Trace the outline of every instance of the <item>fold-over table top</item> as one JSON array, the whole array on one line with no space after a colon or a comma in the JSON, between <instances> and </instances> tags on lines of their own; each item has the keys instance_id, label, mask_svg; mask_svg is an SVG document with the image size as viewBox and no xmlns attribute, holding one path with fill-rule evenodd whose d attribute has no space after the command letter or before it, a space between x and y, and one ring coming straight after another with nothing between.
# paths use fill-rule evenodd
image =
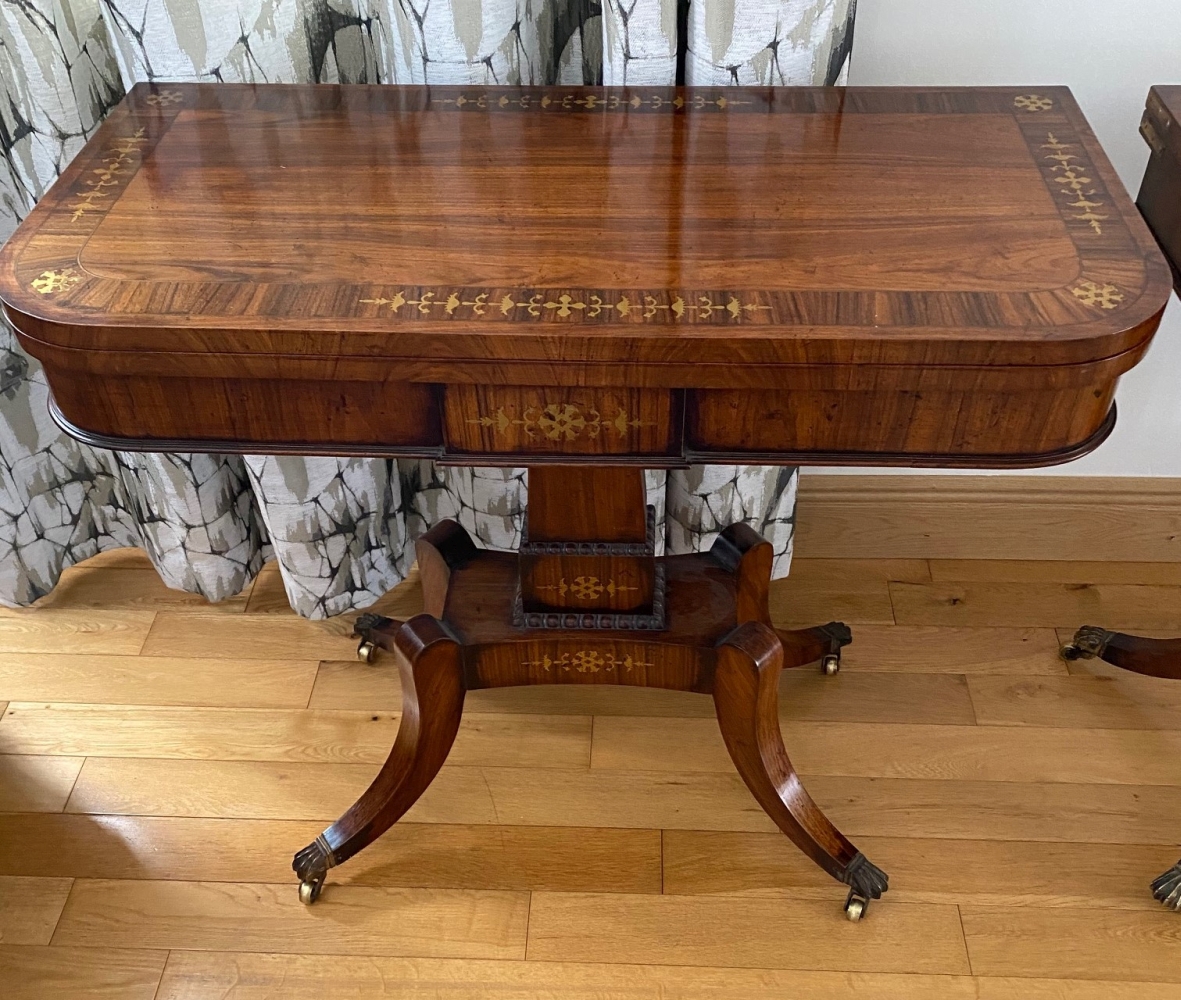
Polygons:
<instances>
[{"instance_id":1,"label":"fold-over table top","mask_svg":"<svg viewBox=\"0 0 1181 1000\"><path fill-rule=\"evenodd\" d=\"M0 298L26 340L91 351L540 360L552 362L1009 365L1070 364L1114 356L1150 337L1170 290L1166 266L1068 90L1060 88L976 89L611 89L170 84L137 86L106 121L0 254Z\"/></svg>"}]
</instances>

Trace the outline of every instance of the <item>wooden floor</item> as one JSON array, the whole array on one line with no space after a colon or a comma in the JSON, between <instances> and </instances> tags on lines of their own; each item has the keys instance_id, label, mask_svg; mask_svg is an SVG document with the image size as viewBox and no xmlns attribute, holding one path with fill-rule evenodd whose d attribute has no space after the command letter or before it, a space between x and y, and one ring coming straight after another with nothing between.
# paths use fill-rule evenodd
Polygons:
<instances>
[{"instance_id":1,"label":"wooden floor","mask_svg":"<svg viewBox=\"0 0 1181 1000\"><path fill-rule=\"evenodd\" d=\"M247 594L217 606L163 588L140 554L124 551L78 566L39 608L0 615L0 996L6 1000L104 998L147 1000L325 1000L372 997L615 1000L1163 1000L1181 997L1181 918L1152 902L1147 883L1178 859L1181 836L1181 684L1123 675L1101 664L1064 665L1057 644L1083 623L1181 635L1181 564L796 560L792 578L773 591L780 625L848 621L856 637L837 678L809 668L784 675L782 713L787 746L813 795L845 833L891 876L891 890L860 925L843 920L844 889L813 868L771 825L733 772L704 696L644 690L541 688L472 693L450 763L406 821L354 861L334 871L319 904L300 906L289 858L353 801L386 755L397 726L400 691L391 658L369 667L354 660L347 619L311 624L291 614L272 566ZM413 583L381 602L390 613L415 611Z\"/></svg>"}]
</instances>

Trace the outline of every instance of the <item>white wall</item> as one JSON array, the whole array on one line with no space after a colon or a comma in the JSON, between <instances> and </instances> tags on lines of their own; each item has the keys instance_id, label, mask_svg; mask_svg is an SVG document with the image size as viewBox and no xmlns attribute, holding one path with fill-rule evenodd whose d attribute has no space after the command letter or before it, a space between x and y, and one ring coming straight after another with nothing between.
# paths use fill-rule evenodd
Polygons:
<instances>
[{"instance_id":1,"label":"white wall","mask_svg":"<svg viewBox=\"0 0 1181 1000\"><path fill-rule=\"evenodd\" d=\"M1069 85L1132 195L1138 190L1148 151L1137 130L1150 85L1181 82L1181 0L860 0L850 78L851 85ZM1111 438L1091 455L1046 473L1103 476L1181 476L1181 304L1174 298L1146 360L1122 379L1118 394L1119 422Z\"/></svg>"}]
</instances>

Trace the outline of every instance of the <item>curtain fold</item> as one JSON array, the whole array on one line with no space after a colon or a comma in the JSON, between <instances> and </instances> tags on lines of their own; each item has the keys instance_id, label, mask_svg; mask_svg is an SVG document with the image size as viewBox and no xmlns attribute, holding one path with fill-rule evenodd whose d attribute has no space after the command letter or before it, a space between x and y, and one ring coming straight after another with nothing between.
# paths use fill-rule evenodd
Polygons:
<instances>
[{"instance_id":1,"label":"curtain fold","mask_svg":"<svg viewBox=\"0 0 1181 1000\"><path fill-rule=\"evenodd\" d=\"M6 164L0 183L0 240L7 237L131 84L140 81L422 83L477 85L672 85L681 73L691 85L834 83L848 54L854 10L850 0L617 0L24 0L0 6L0 141ZM528 487L523 469L437 467L430 461L256 456L122 454L90 448L63 436L48 419L45 379L4 327L0 342L0 603L29 604L53 588L63 568L105 549L142 545L168 585L218 599L240 592L269 558L277 558L291 604L302 616L325 617L368 606L404 577L413 559L412 542L441 517L454 517L484 546L513 549L519 542ZM744 519L773 542L777 577L788 573L797 476L793 468L713 466L646 474L649 502L657 507L659 548L682 553L708 546L724 525Z\"/></svg>"}]
</instances>

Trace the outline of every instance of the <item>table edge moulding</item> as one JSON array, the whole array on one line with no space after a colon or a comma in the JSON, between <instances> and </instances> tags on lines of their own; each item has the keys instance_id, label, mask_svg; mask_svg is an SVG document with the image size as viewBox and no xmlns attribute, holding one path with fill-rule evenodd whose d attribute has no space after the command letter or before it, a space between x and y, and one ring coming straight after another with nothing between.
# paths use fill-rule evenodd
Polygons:
<instances>
[{"instance_id":1,"label":"table edge moulding","mask_svg":"<svg viewBox=\"0 0 1181 1000\"><path fill-rule=\"evenodd\" d=\"M1146 352L1168 298L1170 271L1067 88L536 88L139 84L110 115L0 252L0 300L22 346L43 363L54 421L80 441L117 449L423 457L458 465L528 466L530 509L518 553L483 551L454 520L439 522L416 544L426 612L404 623L364 614L355 622L361 659L396 652L404 701L396 742L382 771L354 806L294 858L304 902L316 901L328 875L405 815L441 768L458 730L466 690L520 684L623 684L710 693L727 750L744 782L779 830L846 888L845 914L859 920L889 883L807 796L779 732L778 681L781 670L815 662L834 674L852 634L841 622L792 632L774 627L768 609L772 547L744 523L723 529L707 553L656 557L654 512L646 506L643 470L705 463L894 465L1007 468L1068 462L1097 446L1113 429L1115 384Z\"/></svg>"}]
</instances>

